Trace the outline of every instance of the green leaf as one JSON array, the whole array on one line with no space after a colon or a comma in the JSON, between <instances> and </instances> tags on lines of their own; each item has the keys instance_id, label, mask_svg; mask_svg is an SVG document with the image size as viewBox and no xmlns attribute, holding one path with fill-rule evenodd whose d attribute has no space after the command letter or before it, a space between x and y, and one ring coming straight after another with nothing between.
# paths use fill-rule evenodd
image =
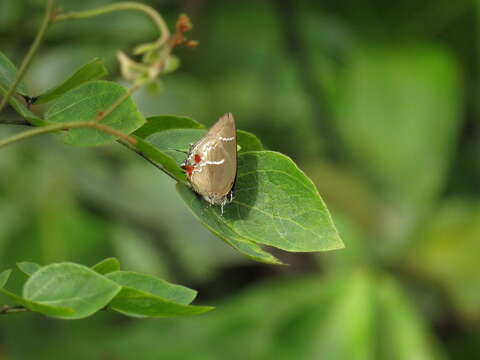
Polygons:
<instances>
[{"instance_id":1,"label":"green leaf","mask_svg":"<svg viewBox=\"0 0 480 360\"><path fill-rule=\"evenodd\" d=\"M47 121L43 120L32 112L25 104L25 103L13 96L9 100L9 104L25 119L33 125L38 126L42 126L50 124ZM7 92L2 88L0 86L0 94L3 95Z\"/></svg>"},{"instance_id":2,"label":"green leaf","mask_svg":"<svg viewBox=\"0 0 480 360\"><path fill-rule=\"evenodd\" d=\"M18 261L17 266L25 275L30 276L41 268L41 265L31 262L25 261L23 262L19 262Z\"/></svg>"},{"instance_id":3,"label":"green leaf","mask_svg":"<svg viewBox=\"0 0 480 360\"><path fill-rule=\"evenodd\" d=\"M59 315L41 311L47 315L56 316L67 319L77 319L86 317L96 312L106 306L115 296L120 291L121 287L113 281L84 266L72 263L59 263L45 266L33 274L26 282L23 289L23 296L27 301L41 305L69 308L73 309L74 313L66 315Z\"/></svg>"},{"instance_id":4,"label":"green leaf","mask_svg":"<svg viewBox=\"0 0 480 360\"><path fill-rule=\"evenodd\" d=\"M32 112L22 101L12 96L8 101L12 107L17 112L26 120L31 124L37 126L44 126L49 124L48 121L43 120ZM0 92L3 96L5 93L2 88L1 90L0 88Z\"/></svg>"},{"instance_id":5,"label":"green leaf","mask_svg":"<svg viewBox=\"0 0 480 360\"><path fill-rule=\"evenodd\" d=\"M255 260L270 263L279 262L274 257L261 249L257 244L269 245L290 251L317 251L337 249L343 246L327 210L314 185L289 158L276 152L239 152L237 180L235 188L236 196L233 202L225 207L225 215L221 215L218 207L207 207L206 203L190 190L182 185L177 186L178 191L194 213L206 227L233 247ZM205 130L195 129L172 129L150 135L146 140L180 162L184 159L185 155L169 149L186 150L191 143L195 143L205 134ZM252 145L245 143L247 148Z\"/></svg>"},{"instance_id":6,"label":"green leaf","mask_svg":"<svg viewBox=\"0 0 480 360\"><path fill-rule=\"evenodd\" d=\"M96 271L98 273L103 275L120 270L120 263L117 258L111 257L103 260L92 266L92 270Z\"/></svg>"},{"instance_id":7,"label":"green leaf","mask_svg":"<svg viewBox=\"0 0 480 360\"><path fill-rule=\"evenodd\" d=\"M34 312L38 312L48 316L63 318L70 318L75 315L75 311L70 308L62 306L52 305L30 301L18 295L3 288L0 288L0 292L13 300L17 303Z\"/></svg>"},{"instance_id":8,"label":"green leaf","mask_svg":"<svg viewBox=\"0 0 480 360\"><path fill-rule=\"evenodd\" d=\"M196 291L186 287L170 283L166 281L149 275L128 271L116 271L107 275L107 277L122 286L128 287L149 293L179 304L187 305L191 303L197 295Z\"/></svg>"},{"instance_id":9,"label":"green leaf","mask_svg":"<svg viewBox=\"0 0 480 360\"><path fill-rule=\"evenodd\" d=\"M6 284L9 278L11 273L11 269L7 269L0 273L0 288L3 288Z\"/></svg>"},{"instance_id":10,"label":"green leaf","mask_svg":"<svg viewBox=\"0 0 480 360\"><path fill-rule=\"evenodd\" d=\"M146 123L140 128L136 130L133 134L141 138L145 138L155 133L171 129L188 128L193 128L200 129L204 127L203 125L192 119L188 117L168 115L158 116L150 117L146 119Z\"/></svg>"},{"instance_id":11,"label":"green leaf","mask_svg":"<svg viewBox=\"0 0 480 360\"><path fill-rule=\"evenodd\" d=\"M118 295L110 302L109 306L114 310L130 316L139 317L161 317L186 316L200 314L214 309L208 306L196 306L188 305L196 295L196 291L177 285L171 284L165 281L150 276L132 272L125 272L121 271L108 274L107 277L122 285L122 289Z\"/></svg>"},{"instance_id":12,"label":"green leaf","mask_svg":"<svg viewBox=\"0 0 480 360\"><path fill-rule=\"evenodd\" d=\"M37 97L35 103L38 104L42 104L54 100L68 91L81 85L86 82L103 78L108 74L108 72L104 65L103 61L99 59L95 59L92 61L82 66L72 75L66 80L60 84L48 90L42 94Z\"/></svg>"},{"instance_id":13,"label":"green leaf","mask_svg":"<svg viewBox=\"0 0 480 360\"><path fill-rule=\"evenodd\" d=\"M213 307L205 306L186 305L175 303L139 290L126 287L123 287L119 294L112 300L109 306L114 310L129 316L138 317L164 317L187 316L197 315L203 313L213 310Z\"/></svg>"},{"instance_id":14,"label":"green leaf","mask_svg":"<svg viewBox=\"0 0 480 360\"><path fill-rule=\"evenodd\" d=\"M12 83L17 74L17 70L13 63L0 51L0 95L4 96ZM20 100L16 98L15 92L9 99L9 103L21 116L27 120L32 124L37 126L41 126L47 123L41 119L28 109L28 107ZM27 95L28 93L27 87L23 81L20 81L17 87L17 93L23 95Z\"/></svg>"},{"instance_id":15,"label":"green leaf","mask_svg":"<svg viewBox=\"0 0 480 360\"><path fill-rule=\"evenodd\" d=\"M281 262L272 255L264 250L253 241L245 237L234 231L231 227L224 223L223 218L215 212L210 216L203 217L199 215L210 206L201 201L200 201L190 188L182 184L177 184L177 190L181 196L187 203L195 216L200 220L205 227L228 244L237 250L253 260L270 264L281 264Z\"/></svg>"},{"instance_id":16,"label":"green leaf","mask_svg":"<svg viewBox=\"0 0 480 360\"><path fill-rule=\"evenodd\" d=\"M376 338L373 334L375 330L374 324L375 308L374 280L368 271L357 270L346 276L342 276L336 279L342 282L335 297L328 305L327 311L316 311L312 313L311 320L314 328L310 330L314 337L310 339L313 352L307 357L314 359L324 357L328 359L344 359L361 360L374 359L375 346L372 340Z\"/></svg>"},{"instance_id":17,"label":"green leaf","mask_svg":"<svg viewBox=\"0 0 480 360\"><path fill-rule=\"evenodd\" d=\"M35 302L30 301L24 298L5 289L4 288L8 280L11 273L11 268L0 273L0 293L1 293L15 301L17 303L29 309L29 310L53 316L68 316L74 314L73 309L65 308L66 307L52 306L43 304L39 304Z\"/></svg>"},{"instance_id":18,"label":"green leaf","mask_svg":"<svg viewBox=\"0 0 480 360\"><path fill-rule=\"evenodd\" d=\"M403 299L399 299L397 294L381 294L390 291L382 280L383 274L363 268L349 272L343 272L327 277L310 276L304 277L300 276L288 281L264 281L243 290L222 302L222 309L203 317L167 320L151 325L147 322L140 322L114 339L115 347L111 349L114 355L126 354L129 350L150 345L151 353L161 352L165 359L196 359L200 353L206 359L223 359L225 354L240 354L237 359L271 359L390 360L407 359L424 360L445 359L432 351L429 343L433 335L428 329L427 325L410 304L405 304L405 295L401 294ZM398 284L394 284L397 293L402 289ZM210 339L215 339L213 347Z\"/></svg>"},{"instance_id":19,"label":"green leaf","mask_svg":"<svg viewBox=\"0 0 480 360\"><path fill-rule=\"evenodd\" d=\"M66 123L74 121L91 121L95 120L99 112L106 110L121 97L126 94L126 90L119 85L112 82L104 81L93 81L84 84L64 94L56 100L48 110L45 115L46 120L57 123ZM130 96L125 101L103 119L101 123L127 134L131 133L145 122L143 117ZM65 142L76 145L87 146L101 145L116 140L115 136L90 128L71 129L64 136Z\"/></svg>"},{"instance_id":20,"label":"green leaf","mask_svg":"<svg viewBox=\"0 0 480 360\"><path fill-rule=\"evenodd\" d=\"M334 226L329 213L317 190L308 177L286 156L275 152L266 151L242 153L238 157L238 169L234 201L223 208L225 213L221 216L219 207L209 206L196 194L182 186L177 187L182 197L200 221L216 234L226 239L246 240L255 243L273 246L288 251L324 251L342 248L343 244Z\"/></svg>"},{"instance_id":21,"label":"green leaf","mask_svg":"<svg viewBox=\"0 0 480 360\"><path fill-rule=\"evenodd\" d=\"M471 199L463 199L458 198L446 202L441 206L427 219L422 222L422 226L417 229L416 236L413 240L405 257L408 262L408 268L412 271L439 284L448 295L457 312L461 314L464 319L475 319L480 317L480 281L478 274L478 261L480 250L480 203Z\"/></svg>"},{"instance_id":22,"label":"green leaf","mask_svg":"<svg viewBox=\"0 0 480 360\"><path fill-rule=\"evenodd\" d=\"M375 189L400 208L405 208L408 212L407 216L412 218L412 208L423 210L438 194L445 182L452 153L457 140L462 108L462 90L460 80L459 67L452 55L444 50L435 47L415 47L387 49L376 48L361 51L350 56L352 63L345 67L345 79L340 87L344 91L336 105L337 125L348 149L357 160L359 165L364 167L379 185ZM435 136L431 136L434 129Z\"/></svg>"},{"instance_id":23,"label":"green leaf","mask_svg":"<svg viewBox=\"0 0 480 360\"><path fill-rule=\"evenodd\" d=\"M14 64L0 51L0 88L7 90L13 82L16 76L18 71ZM17 86L16 92L22 95L28 95L28 90L25 83L21 80Z\"/></svg>"},{"instance_id":24,"label":"green leaf","mask_svg":"<svg viewBox=\"0 0 480 360\"><path fill-rule=\"evenodd\" d=\"M160 150L141 138L135 137L137 140L136 148L143 154L150 159L154 161L158 164L166 171L172 175L173 177L182 182L186 182L186 178L185 174L175 159L171 155L171 151L168 155L166 152Z\"/></svg>"},{"instance_id":25,"label":"green leaf","mask_svg":"<svg viewBox=\"0 0 480 360\"><path fill-rule=\"evenodd\" d=\"M241 146L240 152L255 151L259 151L264 150L264 148L261 142L256 135L253 134L249 132L241 130L237 130L237 144Z\"/></svg>"},{"instance_id":26,"label":"green leaf","mask_svg":"<svg viewBox=\"0 0 480 360\"><path fill-rule=\"evenodd\" d=\"M428 332L428 328L414 308L395 280L385 276L379 283L377 287L378 298L376 310L378 313L376 328L382 340L378 342L378 358L396 360L408 359L431 360L443 358L438 347L434 342L432 336Z\"/></svg>"},{"instance_id":27,"label":"green leaf","mask_svg":"<svg viewBox=\"0 0 480 360\"><path fill-rule=\"evenodd\" d=\"M172 129L154 133L144 140L174 158L177 164L179 164L186 158L186 154L181 152L188 152L190 145L196 143L201 137L205 135L207 131L202 129L184 129Z\"/></svg>"}]
</instances>

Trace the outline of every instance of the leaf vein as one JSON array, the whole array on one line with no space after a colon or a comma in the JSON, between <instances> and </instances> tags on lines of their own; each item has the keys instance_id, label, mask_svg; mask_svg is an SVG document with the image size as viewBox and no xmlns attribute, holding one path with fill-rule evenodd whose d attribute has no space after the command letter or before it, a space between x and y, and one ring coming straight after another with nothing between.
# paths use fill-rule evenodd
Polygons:
<instances>
[{"instance_id":1,"label":"leaf vein","mask_svg":"<svg viewBox=\"0 0 480 360\"><path fill-rule=\"evenodd\" d=\"M307 228L293 219L271 214L253 206L234 200L233 202L239 205L255 210L268 216L272 218L273 219L275 218L287 221L292 223L305 230L306 231L312 233L315 237L319 236L315 232L308 228ZM296 215L299 216L301 215Z\"/></svg>"},{"instance_id":2,"label":"leaf vein","mask_svg":"<svg viewBox=\"0 0 480 360\"><path fill-rule=\"evenodd\" d=\"M239 178L252 174L259 172L263 172L267 173L270 172L274 172L283 174L292 179L296 182L299 183L306 189L310 192L315 195L317 195L316 189L308 186L307 184L301 181L299 181L299 179L284 171L272 169L260 170L257 170L259 169L244 173L242 173L237 177Z\"/></svg>"}]
</instances>

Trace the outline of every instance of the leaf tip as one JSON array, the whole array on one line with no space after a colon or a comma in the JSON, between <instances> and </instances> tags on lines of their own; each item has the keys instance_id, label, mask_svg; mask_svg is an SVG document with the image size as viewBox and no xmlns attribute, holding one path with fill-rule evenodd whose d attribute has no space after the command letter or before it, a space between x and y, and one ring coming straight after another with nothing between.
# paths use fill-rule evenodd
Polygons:
<instances>
[{"instance_id":1,"label":"leaf tip","mask_svg":"<svg viewBox=\"0 0 480 360\"><path fill-rule=\"evenodd\" d=\"M21 262L17 262L16 265L20 271L22 271L25 275L30 276L35 272L41 268L41 267L39 264L27 261L23 261Z\"/></svg>"},{"instance_id":2,"label":"leaf tip","mask_svg":"<svg viewBox=\"0 0 480 360\"><path fill-rule=\"evenodd\" d=\"M91 267L91 269L100 274L104 275L115 271L118 271L122 268L118 259L114 257L109 257L102 260Z\"/></svg>"},{"instance_id":3,"label":"leaf tip","mask_svg":"<svg viewBox=\"0 0 480 360\"><path fill-rule=\"evenodd\" d=\"M6 284L9 278L12 271L11 269L7 269L0 273L0 288L3 288Z\"/></svg>"},{"instance_id":4,"label":"leaf tip","mask_svg":"<svg viewBox=\"0 0 480 360\"><path fill-rule=\"evenodd\" d=\"M200 313L198 314L202 314L208 312L209 312L216 309L216 307L212 306L199 306L200 309L201 307L203 311Z\"/></svg>"}]
</instances>

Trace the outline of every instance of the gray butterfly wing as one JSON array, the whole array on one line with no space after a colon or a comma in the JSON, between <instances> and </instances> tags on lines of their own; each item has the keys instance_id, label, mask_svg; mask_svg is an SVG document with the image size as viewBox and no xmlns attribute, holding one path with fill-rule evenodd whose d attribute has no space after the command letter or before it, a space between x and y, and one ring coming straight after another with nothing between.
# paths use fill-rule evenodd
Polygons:
<instances>
[{"instance_id":1,"label":"gray butterfly wing","mask_svg":"<svg viewBox=\"0 0 480 360\"><path fill-rule=\"evenodd\" d=\"M221 117L212 127L208 132L193 148L192 152L201 156L202 160L199 171L192 173L191 182L195 190L202 195L219 201L230 192L235 181L237 166L237 151L235 122L232 114L228 113Z\"/></svg>"}]
</instances>

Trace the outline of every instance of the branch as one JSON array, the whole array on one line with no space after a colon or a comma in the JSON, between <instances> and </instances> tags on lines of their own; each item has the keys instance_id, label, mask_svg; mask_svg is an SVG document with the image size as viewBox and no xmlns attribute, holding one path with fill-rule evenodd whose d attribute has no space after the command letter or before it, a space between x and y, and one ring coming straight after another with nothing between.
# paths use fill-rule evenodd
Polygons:
<instances>
[{"instance_id":1,"label":"branch","mask_svg":"<svg viewBox=\"0 0 480 360\"><path fill-rule=\"evenodd\" d=\"M17 86L23 77L33 58L47 30L49 25L51 24L52 18L53 0L48 0L47 2L44 19L42 24L37 34L35 39L30 48L22 63L18 72L13 82L10 86L5 95L0 103L0 112L1 112L14 92Z\"/></svg>"},{"instance_id":2,"label":"branch","mask_svg":"<svg viewBox=\"0 0 480 360\"><path fill-rule=\"evenodd\" d=\"M136 145L137 141L136 139L104 124L100 124L95 121L88 121L84 122L75 122L55 124L45 126L36 128L17 134L6 139L0 141L0 148L19 141L42 134L54 132L62 130L68 130L78 128L93 128L110 134L120 138L124 140L133 145Z\"/></svg>"},{"instance_id":3,"label":"branch","mask_svg":"<svg viewBox=\"0 0 480 360\"><path fill-rule=\"evenodd\" d=\"M17 125L28 126L32 126L29 122L22 118L18 117L11 118L5 117L1 117L0 120L0 124L9 125Z\"/></svg>"},{"instance_id":4,"label":"branch","mask_svg":"<svg viewBox=\"0 0 480 360\"><path fill-rule=\"evenodd\" d=\"M176 182L179 180L175 178L175 177L170 174L166 169L155 161L151 159L147 156L141 151L134 146L133 146L129 143L124 141L120 139L116 141L130 150L136 153L141 157L161 171L167 175L171 178Z\"/></svg>"},{"instance_id":5,"label":"branch","mask_svg":"<svg viewBox=\"0 0 480 360\"><path fill-rule=\"evenodd\" d=\"M165 22L155 9L147 5L134 2L122 2L110 5L91 10L67 13L62 15L55 16L54 21L58 22L71 19L78 19L92 17L105 14L110 12L122 10L134 10L141 11L148 15L155 23L160 32L160 36L156 43L160 45L164 44L170 37L170 32Z\"/></svg>"},{"instance_id":6,"label":"branch","mask_svg":"<svg viewBox=\"0 0 480 360\"><path fill-rule=\"evenodd\" d=\"M92 122L88 122L85 127L90 127L108 133L117 137L129 143L134 146L137 144L137 140L133 137L119 131L106 125L97 123L98 122L94 121Z\"/></svg>"},{"instance_id":7,"label":"branch","mask_svg":"<svg viewBox=\"0 0 480 360\"><path fill-rule=\"evenodd\" d=\"M0 309L0 315L5 315L11 313L23 312L28 311L28 309L22 306L15 306L7 305L3 305Z\"/></svg>"}]
</instances>

